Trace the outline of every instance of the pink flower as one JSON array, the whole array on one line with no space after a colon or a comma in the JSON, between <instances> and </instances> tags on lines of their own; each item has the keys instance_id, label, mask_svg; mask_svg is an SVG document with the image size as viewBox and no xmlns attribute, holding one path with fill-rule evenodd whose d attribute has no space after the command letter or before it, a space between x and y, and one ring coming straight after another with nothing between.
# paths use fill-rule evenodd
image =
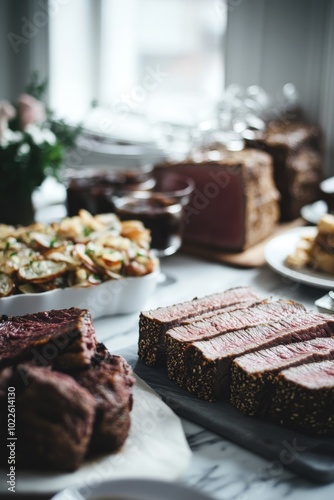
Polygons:
<instances>
[{"instance_id":1,"label":"pink flower","mask_svg":"<svg viewBox=\"0 0 334 500\"><path fill-rule=\"evenodd\" d=\"M14 118L14 117L16 113L15 108L7 101L0 101L0 143L4 136L6 131L8 128L8 120Z\"/></svg>"},{"instance_id":2,"label":"pink flower","mask_svg":"<svg viewBox=\"0 0 334 500\"><path fill-rule=\"evenodd\" d=\"M29 124L42 121L46 118L44 104L32 96L28 94L22 94L18 100L18 105L20 120L20 122L22 129L25 129Z\"/></svg>"}]
</instances>

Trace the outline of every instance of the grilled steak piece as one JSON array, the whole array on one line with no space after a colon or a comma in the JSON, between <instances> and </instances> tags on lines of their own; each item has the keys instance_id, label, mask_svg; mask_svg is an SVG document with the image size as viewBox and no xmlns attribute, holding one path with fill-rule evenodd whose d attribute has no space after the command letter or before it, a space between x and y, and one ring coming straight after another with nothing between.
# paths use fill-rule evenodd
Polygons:
<instances>
[{"instance_id":1,"label":"grilled steak piece","mask_svg":"<svg viewBox=\"0 0 334 500\"><path fill-rule=\"evenodd\" d=\"M303 314L299 314L286 317L282 320L226 333L217 337L184 345L175 343L167 344L167 367L169 377L187 390L206 400L213 401L228 397L230 390L231 364L234 358L249 352L283 343L297 342L317 337L327 337L333 335L334 329L334 316L306 312ZM240 389L236 384L235 390L237 394ZM168 352L171 344L172 352ZM247 387L243 390L247 391Z\"/></svg>"},{"instance_id":2,"label":"grilled steak piece","mask_svg":"<svg viewBox=\"0 0 334 500\"><path fill-rule=\"evenodd\" d=\"M266 416L269 408L272 395L273 387L272 383L277 373L284 369L295 366L321 360L334 359L334 337L329 338L318 338L304 342L300 342L289 345L279 345L270 349L266 349L262 350L236 358L232 366L231 397L231 403L238 409L244 413L249 415ZM319 335L333 334L334 330L334 319L332 319L329 329L327 325L318 328ZM317 327L312 330L317 332Z\"/></svg>"},{"instance_id":3,"label":"grilled steak piece","mask_svg":"<svg viewBox=\"0 0 334 500\"><path fill-rule=\"evenodd\" d=\"M303 313L305 312L305 308L301 305L291 301L280 300L271 302L265 301L250 308L240 309L230 312L226 312L204 321L199 321L195 323L174 328L166 332L167 360L167 365L169 377L184 387L184 375L190 370L186 368L185 352L192 343L212 339L228 333L258 325L277 322L284 316Z\"/></svg>"},{"instance_id":4,"label":"grilled steak piece","mask_svg":"<svg viewBox=\"0 0 334 500\"><path fill-rule=\"evenodd\" d=\"M93 396L76 382L73 378L63 373L53 371L47 367L40 367L27 364L20 364L16 367L6 367L0 374L0 406L2 437L7 436L7 432L3 432L4 426L7 422L7 397L8 387L15 387L15 412L16 418L15 429L16 465L27 468L72 471L81 465L87 452L91 435L93 430L96 402ZM0 448L8 451L5 445Z\"/></svg>"},{"instance_id":5,"label":"grilled steak piece","mask_svg":"<svg viewBox=\"0 0 334 500\"><path fill-rule=\"evenodd\" d=\"M242 303L247 303L248 306L260 300L256 291L249 287L241 287L228 290L224 292L214 294L173 305L143 312L140 314L139 325L139 349L138 353L141 360L148 365L154 366L165 361L165 335L166 331L194 318L202 315L221 310L227 307L235 306L242 307Z\"/></svg>"},{"instance_id":6,"label":"grilled steak piece","mask_svg":"<svg viewBox=\"0 0 334 500\"><path fill-rule=\"evenodd\" d=\"M94 397L96 401L96 414L93 433L90 446L90 453L115 451L121 447L127 438L130 427L130 412L132 408L132 388L134 381L131 368L122 357L110 354L103 344L98 344L94 355L91 360L91 366L85 370L81 370L73 375L77 382L91 393Z\"/></svg>"},{"instance_id":7,"label":"grilled steak piece","mask_svg":"<svg viewBox=\"0 0 334 500\"><path fill-rule=\"evenodd\" d=\"M53 310L14 317L1 316L0 321L0 367L7 366L23 360L28 360L34 364L41 365L51 365L60 369L88 367L96 345L95 332L89 311L76 308L62 310Z\"/></svg>"},{"instance_id":8,"label":"grilled steak piece","mask_svg":"<svg viewBox=\"0 0 334 500\"><path fill-rule=\"evenodd\" d=\"M280 372L274 381L275 392L271 404L270 414L277 422L311 434L326 436L334 436L334 360L328 360L299 366L287 369Z\"/></svg>"}]
</instances>

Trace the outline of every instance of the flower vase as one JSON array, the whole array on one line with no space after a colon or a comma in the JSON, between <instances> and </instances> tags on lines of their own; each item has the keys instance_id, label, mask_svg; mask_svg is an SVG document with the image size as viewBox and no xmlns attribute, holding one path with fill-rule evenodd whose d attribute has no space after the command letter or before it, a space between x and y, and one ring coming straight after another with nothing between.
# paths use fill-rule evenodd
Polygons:
<instances>
[{"instance_id":1,"label":"flower vase","mask_svg":"<svg viewBox=\"0 0 334 500\"><path fill-rule=\"evenodd\" d=\"M35 214L31 195L32 194L28 193L23 196L16 193L11 193L10 191L4 196L2 195L0 199L0 224L17 225L21 225L25 226L33 223Z\"/></svg>"}]
</instances>

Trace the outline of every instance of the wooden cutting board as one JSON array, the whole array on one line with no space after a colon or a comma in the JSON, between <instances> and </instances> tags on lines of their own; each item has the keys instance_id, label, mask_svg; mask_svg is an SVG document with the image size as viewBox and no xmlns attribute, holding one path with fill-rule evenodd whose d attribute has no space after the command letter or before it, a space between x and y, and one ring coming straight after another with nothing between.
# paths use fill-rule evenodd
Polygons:
<instances>
[{"instance_id":1,"label":"wooden cutting board","mask_svg":"<svg viewBox=\"0 0 334 500\"><path fill-rule=\"evenodd\" d=\"M269 241L274 237L282 233L301 226L305 225L305 222L301 217L291 222L278 224L271 236L242 252L225 252L207 247L203 247L196 245L189 245L187 244L183 245L181 251L184 253L198 257L223 263L240 267L250 268L255 267L259 267L265 264L264 253L264 249L268 241Z\"/></svg>"}]
</instances>

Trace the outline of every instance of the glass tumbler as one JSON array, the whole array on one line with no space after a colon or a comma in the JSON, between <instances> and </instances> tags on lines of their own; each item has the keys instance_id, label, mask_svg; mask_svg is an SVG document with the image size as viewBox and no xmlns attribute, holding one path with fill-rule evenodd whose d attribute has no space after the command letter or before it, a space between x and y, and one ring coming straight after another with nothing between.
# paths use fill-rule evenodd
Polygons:
<instances>
[{"instance_id":1,"label":"glass tumbler","mask_svg":"<svg viewBox=\"0 0 334 500\"><path fill-rule=\"evenodd\" d=\"M149 190L137 190L129 192L119 197L115 197L114 202L117 214L121 220L140 220L151 232L151 247L156 253L158 257L168 256L174 254L180 247L182 242L183 224L183 210L189 201L192 192L194 188L194 184L193 180L182 175L171 173L165 173L162 177L158 179L153 189Z\"/></svg>"}]
</instances>

